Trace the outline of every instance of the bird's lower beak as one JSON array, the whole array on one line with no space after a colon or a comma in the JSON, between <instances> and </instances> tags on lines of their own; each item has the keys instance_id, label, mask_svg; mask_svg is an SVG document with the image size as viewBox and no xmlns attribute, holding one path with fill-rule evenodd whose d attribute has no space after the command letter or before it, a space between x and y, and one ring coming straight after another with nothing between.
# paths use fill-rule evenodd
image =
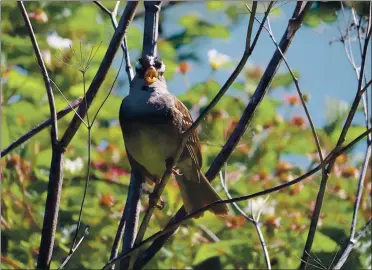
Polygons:
<instances>
[{"instance_id":1,"label":"bird's lower beak","mask_svg":"<svg viewBox=\"0 0 372 270\"><path fill-rule=\"evenodd\" d=\"M144 78L147 84L149 85L155 82L158 78L158 73L154 67L150 67L150 69L149 67L145 73Z\"/></svg>"}]
</instances>

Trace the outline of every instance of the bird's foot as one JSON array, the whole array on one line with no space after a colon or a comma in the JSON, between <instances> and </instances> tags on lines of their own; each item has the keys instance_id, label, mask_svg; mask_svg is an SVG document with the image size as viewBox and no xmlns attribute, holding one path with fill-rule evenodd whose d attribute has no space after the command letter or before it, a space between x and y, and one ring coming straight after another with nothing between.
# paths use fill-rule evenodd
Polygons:
<instances>
[{"instance_id":1,"label":"bird's foot","mask_svg":"<svg viewBox=\"0 0 372 270\"><path fill-rule=\"evenodd\" d=\"M165 204L164 200L163 200L161 196L158 201L159 202L156 202L156 198L153 196L155 196L154 193L150 193L152 194L149 194L149 203L150 207L152 205L160 210L162 210L164 208Z\"/></svg>"},{"instance_id":2,"label":"bird's foot","mask_svg":"<svg viewBox=\"0 0 372 270\"><path fill-rule=\"evenodd\" d=\"M172 167L173 163L173 158L169 158L165 161L166 165L166 169L169 170L171 168L173 174L177 176L181 176L182 174L178 171L180 170L174 167Z\"/></svg>"},{"instance_id":3,"label":"bird's foot","mask_svg":"<svg viewBox=\"0 0 372 270\"><path fill-rule=\"evenodd\" d=\"M172 171L175 176L180 176L183 174L179 172L179 169L173 168Z\"/></svg>"},{"instance_id":4,"label":"bird's foot","mask_svg":"<svg viewBox=\"0 0 372 270\"><path fill-rule=\"evenodd\" d=\"M154 206L160 210L163 210L164 206L165 206L165 204L164 200L160 197L159 199L159 203Z\"/></svg>"}]
</instances>

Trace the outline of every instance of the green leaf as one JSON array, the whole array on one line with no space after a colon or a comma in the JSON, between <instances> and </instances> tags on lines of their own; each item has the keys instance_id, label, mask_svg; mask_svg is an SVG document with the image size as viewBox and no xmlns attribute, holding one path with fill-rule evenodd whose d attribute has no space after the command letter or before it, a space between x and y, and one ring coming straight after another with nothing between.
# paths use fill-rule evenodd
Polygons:
<instances>
[{"instance_id":1,"label":"green leaf","mask_svg":"<svg viewBox=\"0 0 372 270\"><path fill-rule=\"evenodd\" d=\"M10 141L9 130L7 123L7 117L2 117L1 130L1 148L4 149L8 144L9 146Z\"/></svg>"},{"instance_id":2,"label":"green leaf","mask_svg":"<svg viewBox=\"0 0 372 270\"><path fill-rule=\"evenodd\" d=\"M212 38L222 38L226 39L230 37L230 33L228 29L225 26L217 24L212 26L204 28L203 34Z\"/></svg>"},{"instance_id":3,"label":"green leaf","mask_svg":"<svg viewBox=\"0 0 372 270\"><path fill-rule=\"evenodd\" d=\"M239 91L245 90L245 86L243 82L234 82L231 86L231 88L233 88L237 90L241 90Z\"/></svg>"},{"instance_id":4,"label":"green leaf","mask_svg":"<svg viewBox=\"0 0 372 270\"><path fill-rule=\"evenodd\" d=\"M338 245L337 242L336 242L329 237L320 232L318 232L315 237L314 242L312 248L312 252L334 252ZM303 239L306 240L307 234L302 234Z\"/></svg>"},{"instance_id":5,"label":"green leaf","mask_svg":"<svg viewBox=\"0 0 372 270\"><path fill-rule=\"evenodd\" d=\"M199 19L193 14L190 14L183 16L179 19L179 23L187 29L189 29L193 27L198 23Z\"/></svg>"},{"instance_id":6,"label":"green leaf","mask_svg":"<svg viewBox=\"0 0 372 270\"><path fill-rule=\"evenodd\" d=\"M203 244L198 250L193 262L193 265L199 264L201 262L209 258L216 256L220 256L224 254L232 255L233 257L233 252L232 247L234 246L247 244L250 242L247 240L239 239L235 239L233 240L223 240L219 242L210 244Z\"/></svg>"},{"instance_id":7,"label":"green leaf","mask_svg":"<svg viewBox=\"0 0 372 270\"><path fill-rule=\"evenodd\" d=\"M344 144L346 144L351 141L353 140L367 130L366 129L366 128L362 126L350 126L346 135ZM340 126L333 131L330 137L331 137L331 141L335 144L337 143L338 139L341 134L342 130L342 127Z\"/></svg>"},{"instance_id":8,"label":"green leaf","mask_svg":"<svg viewBox=\"0 0 372 270\"><path fill-rule=\"evenodd\" d=\"M294 82L291 74L288 72L289 73L285 73L277 74L274 78L271 84L271 88L283 87L288 89ZM297 79L300 77L300 73L296 71L293 71L294 74Z\"/></svg>"},{"instance_id":9,"label":"green leaf","mask_svg":"<svg viewBox=\"0 0 372 270\"><path fill-rule=\"evenodd\" d=\"M226 6L227 6L226 2L220 1L210 1L206 2L206 8L207 6L208 10L213 11L218 11L225 10Z\"/></svg>"},{"instance_id":10,"label":"green leaf","mask_svg":"<svg viewBox=\"0 0 372 270\"><path fill-rule=\"evenodd\" d=\"M49 168L51 164L50 165L52 154L52 150L51 148L43 151L42 151L37 155L36 166L44 168Z\"/></svg>"},{"instance_id":11,"label":"green leaf","mask_svg":"<svg viewBox=\"0 0 372 270\"><path fill-rule=\"evenodd\" d=\"M313 27L313 28L319 26L322 22L322 21L317 12L315 12L312 10L311 10L307 12L304 18L304 19L303 23L308 26Z\"/></svg>"}]
</instances>

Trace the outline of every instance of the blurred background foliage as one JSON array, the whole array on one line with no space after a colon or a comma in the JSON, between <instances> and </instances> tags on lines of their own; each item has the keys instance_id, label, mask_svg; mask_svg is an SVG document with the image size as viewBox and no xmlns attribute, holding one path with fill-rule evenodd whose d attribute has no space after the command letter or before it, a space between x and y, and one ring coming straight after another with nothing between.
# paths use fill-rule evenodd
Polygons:
<instances>
[{"instance_id":1,"label":"blurred background foliage","mask_svg":"<svg viewBox=\"0 0 372 270\"><path fill-rule=\"evenodd\" d=\"M232 197L248 194L289 181L301 175L318 162L316 150L307 119L302 115L299 97L288 92L294 86L289 72L278 72L249 129L229 160L224 171ZM89 234L69 263L68 267L83 269L100 268L107 262L128 189L130 170L118 121L118 113L121 100L129 89L123 67L119 80L99 114L92 130L92 173L83 214L83 225L91 225ZM25 2L50 76L69 102L84 95L84 83L81 72L75 67L84 56L95 53L85 77L87 89L103 57L113 32L109 18L92 2ZM1 215L1 268L34 268L38 252L51 155L49 130L45 130L1 160L2 202ZM216 71L229 72L237 63L226 55L210 50L209 59L210 75L203 81L190 85L188 75L201 61L191 48L203 38L203 42L228 39L232 28L239 22L238 13L246 12L243 2L206 2L207 13L198 17L187 8L187 3L164 3L164 9L171 9L176 5L185 5L185 12L174 24L178 24L180 30L171 35L165 35L163 29L167 27L162 16L160 24L159 53L167 65L167 79L171 82L178 73L178 83L187 89L178 96L188 107L195 119L222 86L216 79ZM27 32L16 2L1 2L1 39L2 105L1 149L50 116L44 85ZM183 268L187 267L220 269L225 268L265 268L265 263L255 228L231 207L230 215L222 220L208 213L201 219L190 221L179 229L177 233L146 267L150 268ZM319 173L302 182L272 195L266 202L262 198L238 204L249 214L262 210L261 221L273 268L296 268L299 264L320 180ZM355 157L360 151L352 151L339 157L329 182L319 228L314 244L311 263L319 266L319 260L327 267L340 246L348 237L357 182L361 160ZM83 191L88 158L87 145L87 129L82 125L65 154L65 173L59 220L54 253L51 268L57 268L68 253L75 230ZM226 95L204 121L200 129L205 171L232 131L258 83L265 67L249 63ZM317 129L323 149L329 150L336 144L348 107L340 110L341 101L335 101L327 106L328 119L326 125ZM162 195L166 203L163 211L156 211L147 235L152 234L163 228L171 217L182 204L176 183L172 180ZM316 2L305 18L305 27L318 27L321 23L332 24L338 19L337 14L341 7L339 2ZM141 50L143 10L142 5L127 35L133 66ZM371 243L367 236L363 243L348 259L345 269L369 267L371 262L370 251ZM89 112L91 117L95 114L111 87L122 56L120 51ZM369 167L357 224L362 225L371 217L371 170ZM215 24L208 21L208 13L219 13L229 18L228 23ZM368 15L368 2L356 2L355 6L359 17ZM57 110L65 108L67 104L61 93L54 87ZM346 140L353 139L366 129L362 126L352 125ZM60 137L74 114L71 113L58 122ZM271 16L283 16L280 9L288 2L277 2ZM147 209L148 196L143 195L141 210ZM219 192L224 193L218 179L213 184ZM116 3L112 1L103 1L111 11ZM287 161L286 156L292 156L292 162ZM306 100L310 99L310 93L305 93ZM125 7L120 4L119 15ZM296 71L296 76L301 77L301 71ZM295 163L297 158L306 162ZM259 9L263 12L264 6L259 4ZM347 9L351 3L345 3Z\"/></svg>"}]
</instances>

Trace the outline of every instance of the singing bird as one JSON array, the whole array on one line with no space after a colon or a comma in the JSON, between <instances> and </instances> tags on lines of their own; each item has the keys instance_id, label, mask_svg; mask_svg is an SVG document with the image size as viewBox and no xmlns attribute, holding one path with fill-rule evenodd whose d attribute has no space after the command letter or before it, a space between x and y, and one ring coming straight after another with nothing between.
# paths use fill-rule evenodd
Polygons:
<instances>
[{"instance_id":1,"label":"singing bird","mask_svg":"<svg viewBox=\"0 0 372 270\"><path fill-rule=\"evenodd\" d=\"M119 118L128 157L132 167L142 168L152 181L159 181L163 175L169 163L175 156L181 141L182 134L192 125L193 120L186 106L168 91L167 85L164 77L165 65L158 57L144 56L137 61L136 68L136 74L131 83L129 95L123 99L120 109ZM202 159L199 137L195 129L189 138L176 166L178 171L175 176L186 211L190 213L221 199L204 175L201 171ZM210 209L215 215L225 215L229 212L226 204L217 204Z\"/></svg>"}]
</instances>

